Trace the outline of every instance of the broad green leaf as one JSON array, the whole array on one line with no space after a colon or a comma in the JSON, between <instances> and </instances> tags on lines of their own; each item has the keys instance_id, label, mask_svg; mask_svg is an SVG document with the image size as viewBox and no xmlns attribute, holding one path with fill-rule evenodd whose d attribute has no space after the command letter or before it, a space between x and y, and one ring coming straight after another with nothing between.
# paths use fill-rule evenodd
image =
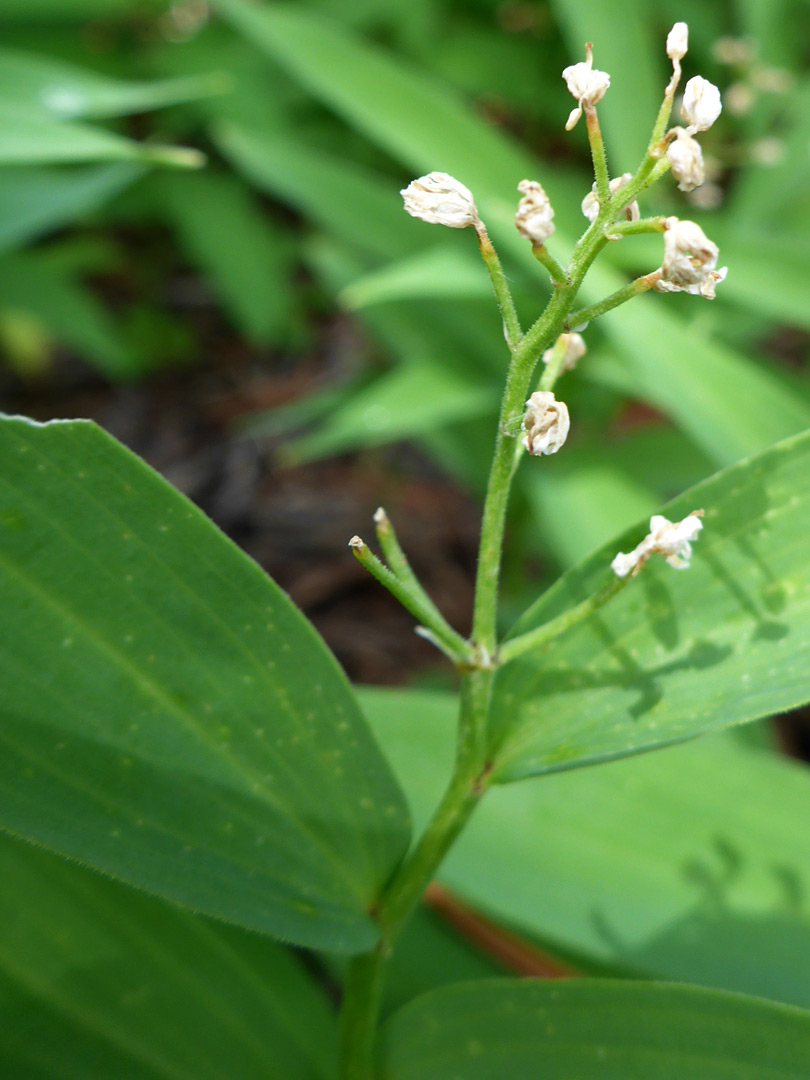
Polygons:
<instances>
[{"instance_id":1,"label":"broad green leaf","mask_svg":"<svg viewBox=\"0 0 810 1080\"><path fill-rule=\"evenodd\" d=\"M804 959L810 946L810 854L806 824L810 810L810 773L806 766L740 742L732 732L723 732L653 753L492 789L439 870L439 879L466 900L515 928L583 961L647 977L688 982L751 993L810 1008L810 971ZM416 830L421 830L441 795L453 763L456 702L452 695L402 690L363 689L362 704L409 797Z\"/></svg>"},{"instance_id":2,"label":"broad green leaf","mask_svg":"<svg viewBox=\"0 0 810 1080\"><path fill-rule=\"evenodd\" d=\"M14 49L0 48L0 98L21 101L41 109L45 115L60 118L99 118L120 116L193 100L225 89L222 78L214 76L140 83L117 80L49 56Z\"/></svg>"},{"instance_id":3,"label":"broad green leaf","mask_svg":"<svg viewBox=\"0 0 810 1080\"><path fill-rule=\"evenodd\" d=\"M262 210L249 190L233 175L204 172L197 174L164 173L155 177L160 197L185 249L218 291L237 325L249 340L265 345L277 339L287 324L292 303L290 284L291 269L287 239Z\"/></svg>"},{"instance_id":4,"label":"broad green leaf","mask_svg":"<svg viewBox=\"0 0 810 1080\"><path fill-rule=\"evenodd\" d=\"M0 103L0 121L4 135L0 143L0 165L34 165L73 162L136 160L185 167L198 167L205 162L203 156L196 150L170 146L142 145L106 129L76 122L51 119L37 109L19 105L4 98Z\"/></svg>"},{"instance_id":5,"label":"broad green leaf","mask_svg":"<svg viewBox=\"0 0 810 1080\"><path fill-rule=\"evenodd\" d=\"M381 1076L385 1080L533 1080L679 1080L806 1080L810 1075L810 1012L738 995L687 987L588 980L549 982L502 980L487 983L461 984L429 993L399 1011L387 1026Z\"/></svg>"},{"instance_id":6,"label":"broad green leaf","mask_svg":"<svg viewBox=\"0 0 810 1080\"><path fill-rule=\"evenodd\" d=\"M0 1070L4 1076L40 1080L110 1080L232 1080L329 1080L336 1051L335 1020L325 997L286 950L264 939L181 910L9 837L0 836L0 1012L3 1018Z\"/></svg>"},{"instance_id":7,"label":"broad green leaf","mask_svg":"<svg viewBox=\"0 0 810 1080\"><path fill-rule=\"evenodd\" d=\"M790 439L707 480L663 508L664 516L677 521L694 509L705 508L704 527L689 572L676 573L656 556L605 608L540 649L525 654L499 671L493 702L494 775L505 781L632 753L798 706L810 698L806 673L810 651L810 544L806 477L810 464L810 432ZM596 592L611 579L610 562L617 550L629 551L646 532L646 523L626 533L561 578L521 619L510 636L533 628Z\"/></svg>"},{"instance_id":8,"label":"broad green leaf","mask_svg":"<svg viewBox=\"0 0 810 1080\"><path fill-rule=\"evenodd\" d=\"M316 13L280 3L247 3L243 0L216 0L216 7L234 25L347 122L415 172L442 169L458 177L473 191L481 213L504 252L520 259L527 271L533 261L527 246L515 232L513 220L516 183L525 176L541 177L555 204L555 175L513 141L480 120L454 91ZM810 409L769 374L733 351L721 348L672 312L677 301L697 302L695 297L645 297L609 315L603 323L619 352L628 357L636 380L637 392L667 412L718 464L727 464L808 426ZM583 302L594 301L622 286L626 279L603 265L596 266L583 292ZM555 251L563 252L572 245L560 229L555 235ZM365 208L362 199L351 204L353 217ZM370 218L366 230L375 231ZM402 253L388 250L389 258Z\"/></svg>"},{"instance_id":9,"label":"broad green leaf","mask_svg":"<svg viewBox=\"0 0 810 1080\"><path fill-rule=\"evenodd\" d=\"M94 425L79 420L38 425L17 417L0 420L0 584L5 615L0 618L0 670L4 691L0 712L0 825L10 831L154 893L247 927L338 952L366 949L377 935L368 911L407 843L407 815L401 795L363 721L345 677L310 625L276 586L199 512L151 470Z\"/></svg>"},{"instance_id":10,"label":"broad green leaf","mask_svg":"<svg viewBox=\"0 0 810 1080\"><path fill-rule=\"evenodd\" d=\"M96 208L132 184L144 174L146 168L138 163L126 163L63 169L18 167L0 170L0 252L19 246Z\"/></svg>"}]
</instances>

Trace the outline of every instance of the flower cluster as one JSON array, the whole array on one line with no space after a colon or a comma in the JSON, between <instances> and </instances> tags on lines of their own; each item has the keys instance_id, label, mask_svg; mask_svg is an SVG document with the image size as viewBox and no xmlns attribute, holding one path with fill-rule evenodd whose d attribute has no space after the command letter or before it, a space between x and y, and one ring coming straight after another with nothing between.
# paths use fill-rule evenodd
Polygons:
<instances>
[{"instance_id":1,"label":"flower cluster","mask_svg":"<svg viewBox=\"0 0 810 1080\"><path fill-rule=\"evenodd\" d=\"M432 172L413 181L399 193L403 196L405 210L412 216L431 224L439 224L455 228L480 225L480 220L472 193L462 183L445 172Z\"/></svg>"},{"instance_id":2,"label":"flower cluster","mask_svg":"<svg viewBox=\"0 0 810 1080\"><path fill-rule=\"evenodd\" d=\"M702 528L703 510L695 510L680 522L672 522L660 515L653 515L650 520L650 533L629 553L618 552L610 566L619 578L638 573L653 553L661 554L669 565L680 570L688 568L692 552L691 544L694 542Z\"/></svg>"},{"instance_id":3,"label":"flower cluster","mask_svg":"<svg viewBox=\"0 0 810 1080\"><path fill-rule=\"evenodd\" d=\"M539 391L532 394L526 403L527 407L523 422L526 432L522 441L524 446L529 453L535 455L549 455L557 452L565 442L569 431L570 421L567 406L562 402L557 400L553 392Z\"/></svg>"},{"instance_id":4,"label":"flower cluster","mask_svg":"<svg viewBox=\"0 0 810 1080\"><path fill-rule=\"evenodd\" d=\"M579 104L572 110L566 123L566 130L570 130L575 126L583 112L591 110L604 96L610 85L610 76L605 72L593 68L592 47L590 43L585 45L586 61L566 67L562 73L569 91Z\"/></svg>"},{"instance_id":5,"label":"flower cluster","mask_svg":"<svg viewBox=\"0 0 810 1080\"><path fill-rule=\"evenodd\" d=\"M517 186L522 195L515 216L515 225L519 232L534 244L542 245L553 233L555 229L553 222L554 212L547 195L539 182L524 179Z\"/></svg>"},{"instance_id":6,"label":"flower cluster","mask_svg":"<svg viewBox=\"0 0 810 1080\"><path fill-rule=\"evenodd\" d=\"M715 285L726 277L727 268L716 269L719 249L695 222L670 217L665 220L664 242L665 254L661 269L661 276L654 287L657 291L664 292L682 291L710 299L715 298Z\"/></svg>"},{"instance_id":7,"label":"flower cluster","mask_svg":"<svg viewBox=\"0 0 810 1080\"><path fill-rule=\"evenodd\" d=\"M716 86L701 76L695 76L688 81L684 91L681 114L686 123L686 127L675 126L668 134L667 157L680 190L689 192L704 183L705 171L702 150L694 135L710 128L719 116L722 109L720 93ZM667 39L667 53L673 64L673 75L666 93L670 99L673 95L681 74L680 61L685 56L688 46L688 30L685 23L675 23Z\"/></svg>"}]
</instances>

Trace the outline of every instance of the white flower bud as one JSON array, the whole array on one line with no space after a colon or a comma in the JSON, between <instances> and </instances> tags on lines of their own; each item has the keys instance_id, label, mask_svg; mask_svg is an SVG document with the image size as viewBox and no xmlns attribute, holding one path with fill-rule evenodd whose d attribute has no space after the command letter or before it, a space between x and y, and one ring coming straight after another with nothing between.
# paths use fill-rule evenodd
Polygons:
<instances>
[{"instance_id":1,"label":"white flower bud","mask_svg":"<svg viewBox=\"0 0 810 1080\"><path fill-rule=\"evenodd\" d=\"M568 371L573 369L578 361L587 351L584 340L579 333L572 332L561 334L553 348L544 351L541 358L544 364L549 363L556 348L561 342L564 346L565 350L561 371Z\"/></svg>"},{"instance_id":2,"label":"white flower bud","mask_svg":"<svg viewBox=\"0 0 810 1080\"><path fill-rule=\"evenodd\" d=\"M681 191L690 191L703 184L705 177L703 157L701 148L696 139L683 128L676 128L676 138L672 140L667 148L667 155L673 175L678 182L678 186Z\"/></svg>"},{"instance_id":3,"label":"white flower bud","mask_svg":"<svg viewBox=\"0 0 810 1080\"><path fill-rule=\"evenodd\" d=\"M522 194L515 216L515 225L519 232L534 244L542 244L556 230L553 221L554 211L544 190L538 182L523 179L518 185L518 189Z\"/></svg>"},{"instance_id":4,"label":"white flower bud","mask_svg":"<svg viewBox=\"0 0 810 1080\"><path fill-rule=\"evenodd\" d=\"M666 42L666 51L669 58L674 61L681 61L686 54L688 47L688 25L684 22L676 22L668 34Z\"/></svg>"},{"instance_id":5,"label":"white flower bud","mask_svg":"<svg viewBox=\"0 0 810 1080\"><path fill-rule=\"evenodd\" d=\"M688 81L685 87L681 112L690 129L690 133L708 130L719 116L722 110L722 105L719 89L709 81L699 76L695 76Z\"/></svg>"},{"instance_id":6,"label":"white flower bud","mask_svg":"<svg viewBox=\"0 0 810 1080\"><path fill-rule=\"evenodd\" d=\"M696 223L671 217L666 219L664 236L665 254L661 269L661 279L655 284L655 289L662 292L683 291L713 300L715 294L714 285L726 277L727 268L715 269L719 251L716 245L708 239Z\"/></svg>"},{"instance_id":7,"label":"white flower bud","mask_svg":"<svg viewBox=\"0 0 810 1080\"><path fill-rule=\"evenodd\" d=\"M592 223L595 219L599 210L599 203L596 192L597 190L595 182L591 190L582 201L581 208L584 215ZM623 216L629 221L640 220L640 209L637 200L633 200L622 211ZM610 195L614 194L632 178L632 174L626 173L611 180L609 184Z\"/></svg>"},{"instance_id":8,"label":"white flower bud","mask_svg":"<svg viewBox=\"0 0 810 1080\"><path fill-rule=\"evenodd\" d=\"M526 403L527 407L523 422L526 433L522 441L525 448L533 455L549 455L557 452L565 442L569 431L570 423L568 409L564 402L557 401L553 392L538 391L532 394Z\"/></svg>"},{"instance_id":9,"label":"white flower bud","mask_svg":"<svg viewBox=\"0 0 810 1080\"><path fill-rule=\"evenodd\" d=\"M431 224L439 224L455 228L480 225L480 221L472 194L465 186L448 174L441 172L433 172L415 180L399 193L403 196L405 210L411 215Z\"/></svg>"},{"instance_id":10,"label":"white flower bud","mask_svg":"<svg viewBox=\"0 0 810 1080\"><path fill-rule=\"evenodd\" d=\"M703 526L700 519L703 515L702 509L691 512L683 521L674 523L660 515L653 515L650 520L650 532L631 553L618 553L611 563L611 567L618 577L625 577L629 573L637 573L644 565L652 553L660 553L671 567L679 570L688 568L692 552L691 544L695 541Z\"/></svg>"},{"instance_id":11,"label":"white flower bud","mask_svg":"<svg viewBox=\"0 0 810 1080\"><path fill-rule=\"evenodd\" d=\"M564 69L562 75L566 82L569 91L579 104L570 114L566 126L566 130L571 130L577 122L584 107L592 107L603 98L606 91L610 84L610 75L592 67L593 60L591 44L586 44L586 61L569 66Z\"/></svg>"}]
</instances>

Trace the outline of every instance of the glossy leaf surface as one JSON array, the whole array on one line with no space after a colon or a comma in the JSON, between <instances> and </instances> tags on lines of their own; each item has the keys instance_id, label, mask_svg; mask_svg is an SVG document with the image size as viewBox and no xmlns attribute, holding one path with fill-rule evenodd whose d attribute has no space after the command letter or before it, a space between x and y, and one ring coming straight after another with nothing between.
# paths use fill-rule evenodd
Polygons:
<instances>
[{"instance_id":1,"label":"glossy leaf surface","mask_svg":"<svg viewBox=\"0 0 810 1080\"><path fill-rule=\"evenodd\" d=\"M89 422L55 422L42 426L17 417L0 421L0 587L3 597L0 633L3 697L0 707L0 824L9 830L146 889L231 921L307 944L346 952L369 946L377 934L366 912L407 842L407 814L400 794L366 727L344 676L312 628L278 588L199 512L144 464Z\"/></svg>"},{"instance_id":2,"label":"glossy leaf surface","mask_svg":"<svg viewBox=\"0 0 810 1080\"><path fill-rule=\"evenodd\" d=\"M736 995L685 987L584 980L557 983L501 981L485 984L460 985L428 994L401 1010L389 1023L382 1075L386 1080L516 1080L588 1080L682 1080L687 1076L702 1080L801 1080L810 1076L810 1012Z\"/></svg>"},{"instance_id":3,"label":"glossy leaf surface","mask_svg":"<svg viewBox=\"0 0 810 1080\"><path fill-rule=\"evenodd\" d=\"M588 963L659 979L671 979L744 992L810 1007L810 972L805 961L810 945L810 851L807 822L810 818L810 771L803 765L741 743L734 732L723 732L656 752L498 787L488 793L441 868L438 880L493 918ZM452 695L401 690L363 689L363 708L408 794L416 829L421 829L440 797L453 762L456 703Z\"/></svg>"},{"instance_id":4,"label":"glossy leaf surface","mask_svg":"<svg viewBox=\"0 0 810 1080\"><path fill-rule=\"evenodd\" d=\"M9 837L0 836L0 1011L3 1027L0 1056L1 1075L36 1080L231 1080L235 1075L248 1080L326 1080L332 1073L336 1039L334 1015L323 994L288 951L268 941L181 910Z\"/></svg>"},{"instance_id":5,"label":"glossy leaf surface","mask_svg":"<svg viewBox=\"0 0 810 1080\"><path fill-rule=\"evenodd\" d=\"M807 527L810 511L806 480L810 466L809 433L790 439L707 480L663 508L663 515L676 522L698 507L706 511L691 568L677 573L656 555L611 603L545 646L525 654L499 671L492 708L496 778L505 781L631 753L798 706L810 698L810 538ZM610 561L617 550L629 551L646 534L646 521L563 576L523 617L511 633L513 637L543 623L594 593L611 579Z\"/></svg>"}]
</instances>

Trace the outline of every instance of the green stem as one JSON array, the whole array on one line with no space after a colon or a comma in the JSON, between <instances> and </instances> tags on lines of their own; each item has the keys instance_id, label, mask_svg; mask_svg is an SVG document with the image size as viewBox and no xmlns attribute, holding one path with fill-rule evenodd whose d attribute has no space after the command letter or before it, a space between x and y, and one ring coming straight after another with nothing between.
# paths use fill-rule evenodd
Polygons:
<instances>
[{"instance_id":1,"label":"green stem","mask_svg":"<svg viewBox=\"0 0 810 1080\"><path fill-rule=\"evenodd\" d=\"M417 578L399 542L392 524L384 508L379 507L374 515L376 535L381 549L391 571L414 596L418 596L427 609L433 612L435 618L446 625L446 621L437 607Z\"/></svg>"},{"instance_id":2,"label":"green stem","mask_svg":"<svg viewBox=\"0 0 810 1080\"><path fill-rule=\"evenodd\" d=\"M541 352L559 336L585 274L598 253L607 244L604 229L609 209L604 206L578 243L566 274L567 284L555 290L544 312L526 333L514 353L507 374L483 514L475 591L473 626L473 641L492 656L496 647L497 596L507 505L515 461L514 438L517 430L516 421L522 413L535 366Z\"/></svg>"},{"instance_id":3,"label":"green stem","mask_svg":"<svg viewBox=\"0 0 810 1080\"><path fill-rule=\"evenodd\" d=\"M535 257L548 271L553 285L558 287L567 283L566 271L558 261L549 253L544 244L533 243L532 248L532 253Z\"/></svg>"},{"instance_id":4,"label":"green stem","mask_svg":"<svg viewBox=\"0 0 810 1080\"><path fill-rule=\"evenodd\" d=\"M507 641L500 647L498 657L501 664L507 663L523 653L546 643L595 612L621 591L629 579L614 577L603 589L566 612L533 630Z\"/></svg>"},{"instance_id":5,"label":"green stem","mask_svg":"<svg viewBox=\"0 0 810 1080\"><path fill-rule=\"evenodd\" d=\"M373 1073L374 1041L385 965L396 939L451 845L469 819L487 787L486 732L493 677L493 670L472 670L462 676L459 726L455 767L447 788L423 835L395 874L382 899L376 914L381 930L381 939L374 950L351 959L344 983L340 1043L341 1080L371 1080Z\"/></svg>"},{"instance_id":6,"label":"green stem","mask_svg":"<svg viewBox=\"0 0 810 1080\"><path fill-rule=\"evenodd\" d=\"M384 975L383 944L381 940L375 949L370 952L352 957L349 961L343 983L340 1019L339 1074L342 1080L371 1080L373 1069L374 1041Z\"/></svg>"},{"instance_id":7,"label":"green stem","mask_svg":"<svg viewBox=\"0 0 810 1080\"><path fill-rule=\"evenodd\" d=\"M666 216L657 216L633 221L617 222L608 225L608 231L611 236L628 236L664 232L666 227Z\"/></svg>"},{"instance_id":8,"label":"green stem","mask_svg":"<svg viewBox=\"0 0 810 1080\"><path fill-rule=\"evenodd\" d=\"M560 335L554 345L551 354L540 379L539 386L539 391L548 391L552 389L563 370L567 352L567 341L565 335Z\"/></svg>"},{"instance_id":9,"label":"green stem","mask_svg":"<svg viewBox=\"0 0 810 1080\"><path fill-rule=\"evenodd\" d=\"M611 310L635 296L654 287L662 275L659 269L634 280L602 300L590 306L580 309L569 316L568 323L574 326L590 321Z\"/></svg>"},{"instance_id":10,"label":"green stem","mask_svg":"<svg viewBox=\"0 0 810 1080\"><path fill-rule=\"evenodd\" d=\"M506 339L510 350L514 350L522 338L522 332L511 292L499 258L491 242L485 227L482 222L477 228L478 237L481 255L488 271L502 316Z\"/></svg>"},{"instance_id":11,"label":"green stem","mask_svg":"<svg viewBox=\"0 0 810 1080\"><path fill-rule=\"evenodd\" d=\"M422 591L420 585L415 591L408 582L403 581L394 574L373 554L365 543L359 536L355 536L349 543L355 557L419 622L429 629L435 640L456 663L469 664L474 660L470 644L448 624L438 610Z\"/></svg>"},{"instance_id":12,"label":"green stem","mask_svg":"<svg viewBox=\"0 0 810 1080\"><path fill-rule=\"evenodd\" d=\"M610 201L609 175L603 138L595 106L584 106L587 130L596 180L597 196L600 206L604 206Z\"/></svg>"}]
</instances>

